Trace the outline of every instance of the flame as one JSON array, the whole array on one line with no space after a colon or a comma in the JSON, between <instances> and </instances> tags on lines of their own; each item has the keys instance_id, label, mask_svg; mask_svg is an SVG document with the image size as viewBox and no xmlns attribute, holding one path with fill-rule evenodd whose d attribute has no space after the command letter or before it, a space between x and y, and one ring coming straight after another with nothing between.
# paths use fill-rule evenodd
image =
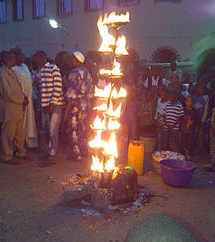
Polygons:
<instances>
[{"instance_id":1,"label":"flame","mask_svg":"<svg viewBox=\"0 0 215 242\"><path fill-rule=\"evenodd\" d=\"M110 105L107 111L106 112L107 115L115 118L119 118L120 116L122 104L121 102L116 109L117 110L113 110L113 105L111 101L110 104Z\"/></svg>"},{"instance_id":2,"label":"flame","mask_svg":"<svg viewBox=\"0 0 215 242\"><path fill-rule=\"evenodd\" d=\"M112 178L113 180L118 176L119 168L120 167L116 167L114 170L113 175L112 173Z\"/></svg>"},{"instance_id":3,"label":"flame","mask_svg":"<svg viewBox=\"0 0 215 242\"><path fill-rule=\"evenodd\" d=\"M110 34L109 35L108 28L107 26L103 24L101 15L100 18L98 20L97 24L99 31L100 35L102 38L102 43L99 49L100 52L111 52L113 51L111 47L111 46L115 45L115 37Z\"/></svg>"},{"instance_id":4,"label":"flame","mask_svg":"<svg viewBox=\"0 0 215 242\"><path fill-rule=\"evenodd\" d=\"M104 169L109 172L115 169L115 159L114 157L110 157L106 162L104 167L104 162L100 160L97 156L93 156L92 154L92 159L91 170L96 171L103 173L104 171Z\"/></svg>"},{"instance_id":5,"label":"flame","mask_svg":"<svg viewBox=\"0 0 215 242\"><path fill-rule=\"evenodd\" d=\"M96 105L93 110L99 111L99 115L97 115L91 128L95 131L95 137L88 143L91 148L99 149L95 153L101 152L102 158L92 155L92 161L91 170L101 172L115 170L115 160L118 156L117 147L116 131L120 128L120 124L117 120L120 116L122 105L121 98L126 97L127 93L125 89L121 87L120 89L113 88L113 84L110 83L102 89L101 89L96 86L94 96L97 97L97 101ZM104 52L110 53L117 57L120 55L128 55L126 47L126 39L124 35L118 35L118 33L113 35L109 33L109 28L118 31L124 23L128 23L130 16L129 12L126 12L126 14L121 14L117 15L116 12L113 12L108 15L106 13L103 20L101 16L98 20L97 24L102 41L99 51ZM112 64L112 68L108 69L101 69L100 72L101 75L110 76L115 76L115 78L121 77L122 75L120 63L115 58ZM103 114L102 118L100 113L104 113Z\"/></svg>"},{"instance_id":6,"label":"flame","mask_svg":"<svg viewBox=\"0 0 215 242\"><path fill-rule=\"evenodd\" d=\"M106 129L106 120L104 119L99 118L99 116L97 115L94 121L93 125L91 125L92 130L93 129L104 130Z\"/></svg>"},{"instance_id":7,"label":"flame","mask_svg":"<svg viewBox=\"0 0 215 242\"><path fill-rule=\"evenodd\" d=\"M115 60L117 59L114 59L114 62L112 70L101 69L100 72L101 75L104 75L115 76L113 75L118 76L122 76L122 73L120 69L120 63Z\"/></svg>"},{"instance_id":8,"label":"flame","mask_svg":"<svg viewBox=\"0 0 215 242\"><path fill-rule=\"evenodd\" d=\"M116 47L115 54L118 55L128 55L128 52L126 48L126 37L123 35L121 35L118 39L116 43Z\"/></svg>"},{"instance_id":9,"label":"flame","mask_svg":"<svg viewBox=\"0 0 215 242\"><path fill-rule=\"evenodd\" d=\"M130 15L129 12L125 12L127 13L125 14L116 15L116 14L115 10L114 12L110 13L108 17L106 14L104 18L103 21L101 16L100 16L97 22L97 26L99 30L99 33L102 39L102 41L101 45L99 49L100 52L105 52L112 53L113 51L113 46L116 46L115 53L117 55L128 55L128 53L126 49L126 37L123 35L119 36L116 40L116 37L109 33L109 31L107 25L113 23L125 23L129 22Z\"/></svg>"},{"instance_id":10,"label":"flame","mask_svg":"<svg viewBox=\"0 0 215 242\"><path fill-rule=\"evenodd\" d=\"M108 85L103 88L105 89L101 89L96 86L95 87L95 91L94 95L95 97L99 97L108 98L110 95L111 87L111 83L108 84Z\"/></svg>"},{"instance_id":11,"label":"flame","mask_svg":"<svg viewBox=\"0 0 215 242\"><path fill-rule=\"evenodd\" d=\"M130 20L129 21L130 17L130 13L128 11L124 14L121 14L117 15L115 11L111 12L108 16L106 13L103 21L104 24L117 23L121 22L121 23L125 22L129 22Z\"/></svg>"},{"instance_id":12,"label":"flame","mask_svg":"<svg viewBox=\"0 0 215 242\"><path fill-rule=\"evenodd\" d=\"M97 130L96 133L96 135L94 139L89 142L89 146L92 148L102 148L104 147L106 142L102 140L102 130Z\"/></svg>"},{"instance_id":13,"label":"flame","mask_svg":"<svg viewBox=\"0 0 215 242\"><path fill-rule=\"evenodd\" d=\"M121 87L120 88L119 92L118 93L115 87L114 88L111 95L112 95L113 99L114 98L126 97L127 95L126 89Z\"/></svg>"},{"instance_id":14,"label":"flame","mask_svg":"<svg viewBox=\"0 0 215 242\"><path fill-rule=\"evenodd\" d=\"M106 161L105 166L105 170L107 170L109 172L115 169L115 158L114 157L110 157L110 159Z\"/></svg>"},{"instance_id":15,"label":"flame","mask_svg":"<svg viewBox=\"0 0 215 242\"><path fill-rule=\"evenodd\" d=\"M120 127L120 123L116 120L109 119L108 125L108 129L111 130L118 130Z\"/></svg>"},{"instance_id":16,"label":"flame","mask_svg":"<svg viewBox=\"0 0 215 242\"><path fill-rule=\"evenodd\" d=\"M94 107L93 110L102 111L106 111L108 109L107 104L101 104L101 105Z\"/></svg>"},{"instance_id":17,"label":"flame","mask_svg":"<svg viewBox=\"0 0 215 242\"><path fill-rule=\"evenodd\" d=\"M104 172L103 165L103 161L99 161L101 160L97 157L92 155L92 159L91 170L92 170L100 172Z\"/></svg>"},{"instance_id":18,"label":"flame","mask_svg":"<svg viewBox=\"0 0 215 242\"><path fill-rule=\"evenodd\" d=\"M109 141L105 143L104 148L104 152L109 155L116 157L118 157L117 147L116 134L115 132L111 132L110 136L108 140Z\"/></svg>"}]
</instances>

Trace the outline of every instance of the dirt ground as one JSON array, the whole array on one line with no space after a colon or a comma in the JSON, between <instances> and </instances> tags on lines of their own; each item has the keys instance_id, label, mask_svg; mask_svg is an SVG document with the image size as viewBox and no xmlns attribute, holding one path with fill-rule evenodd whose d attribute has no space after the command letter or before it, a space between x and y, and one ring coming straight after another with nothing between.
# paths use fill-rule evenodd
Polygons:
<instances>
[{"instance_id":1,"label":"dirt ground","mask_svg":"<svg viewBox=\"0 0 215 242\"><path fill-rule=\"evenodd\" d=\"M89 171L90 163L90 159L84 159L80 162L76 162L67 160L68 152L67 146L64 143L60 148L60 152L57 165L45 168L38 167L38 163L41 158L41 153L35 152L29 152L34 159L31 161L22 161L22 164L18 166L13 166L0 163L0 242L43 242L47 241L54 242L121 242L125 241L127 235L134 225L150 215L155 214L164 214L176 219L184 225L196 238L199 242L215 242L215 173L209 173L202 169L198 168L194 172L191 183L187 188L177 188L164 184L160 175L155 174L151 169L151 162L150 155L145 157L145 171L144 175L138 177L138 183L146 188L152 196L150 200L145 204L133 210L122 209L113 211L109 209L102 210L96 209L82 202L70 204L62 202L62 195L66 182L71 176ZM196 159L197 164L206 163L206 159Z\"/></svg>"}]
</instances>

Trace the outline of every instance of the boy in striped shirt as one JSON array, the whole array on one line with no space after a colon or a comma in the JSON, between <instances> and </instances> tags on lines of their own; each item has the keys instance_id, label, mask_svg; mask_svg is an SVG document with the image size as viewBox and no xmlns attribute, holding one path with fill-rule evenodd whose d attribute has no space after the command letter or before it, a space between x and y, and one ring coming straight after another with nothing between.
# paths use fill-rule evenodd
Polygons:
<instances>
[{"instance_id":1,"label":"boy in striped shirt","mask_svg":"<svg viewBox=\"0 0 215 242\"><path fill-rule=\"evenodd\" d=\"M169 96L169 100L166 107L164 111L165 115L164 129L163 146L163 150L168 150L176 152L180 151L179 150L180 128L181 119L184 114L184 110L182 105L178 100L178 92L176 91L172 91Z\"/></svg>"},{"instance_id":2,"label":"boy in striped shirt","mask_svg":"<svg viewBox=\"0 0 215 242\"><path fill-rule=\"evenodd\" d=\"M41 77L40 84L41 104L42 110L45 114L47 119L48 128L49 144L47 158L42 162L41 167L46 167L52 165L56 163L56 158L58 146L59 130L61 121L63 106L64 102L63 102L62 79L60 71L58 67L54 64L48 62L46 53L43 51L38 51L34 56L35 65L36 63L40 68L40 79Z\"/></svg>"}]
</instances>

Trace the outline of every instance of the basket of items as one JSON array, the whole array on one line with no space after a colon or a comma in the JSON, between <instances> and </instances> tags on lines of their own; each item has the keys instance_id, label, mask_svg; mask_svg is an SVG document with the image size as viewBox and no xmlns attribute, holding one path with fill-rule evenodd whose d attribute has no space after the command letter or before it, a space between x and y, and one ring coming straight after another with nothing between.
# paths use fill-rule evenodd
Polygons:
<instances>
[{"instance_id":1,"label":"basket of items","mask_svg":"<svg viewBox=\"0 0 215 242\"><path fill-rule=\"evenodd\" d=\"M193 173L196 168L196 165L192 162L184 160L174 159L166 159L161 161L160 162L161 172L161 176L164 182L165 183L172 186L181 187L185 187L189 185L191 181Z\"/></svg>"},{"instance_id":2,"label":"basket of items","mask_svg":"<svg viewBox=\"0 0 215 242\"><path fill-rule=\"evenodd\" d=\"M154 151L156 152L152 153L152 169L155 173L160 175L161 173L160 161L164 160L165 159L175 159L184 160L185 158L185 156L183 154L171 151Z\"/></svg>"}]
</instances>

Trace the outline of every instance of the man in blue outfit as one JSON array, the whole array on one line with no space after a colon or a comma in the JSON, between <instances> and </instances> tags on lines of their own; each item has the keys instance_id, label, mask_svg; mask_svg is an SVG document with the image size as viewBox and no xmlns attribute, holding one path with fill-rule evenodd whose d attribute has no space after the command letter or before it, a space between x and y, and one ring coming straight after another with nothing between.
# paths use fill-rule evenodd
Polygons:
<instances>
[{"instance_id":1,"label":"man in blue outfit","mask_svg":"<svg viewBox=\"0 0 215 242\"><path fill-rule=\"evenodd\" d=\"M64 119L67 123L67 132L71 147L71 155L69 159L78 161L81 160L82 156L86 156L88 152L88 146L89 120L90 104L90 100L93 94L92 78L89 72L83 65L85 58L81 52L76 51L71 55L70 63L73 68L69 74L68 83L65 96L66 104L64 115Z\"/></svg>"}]
</instances>

